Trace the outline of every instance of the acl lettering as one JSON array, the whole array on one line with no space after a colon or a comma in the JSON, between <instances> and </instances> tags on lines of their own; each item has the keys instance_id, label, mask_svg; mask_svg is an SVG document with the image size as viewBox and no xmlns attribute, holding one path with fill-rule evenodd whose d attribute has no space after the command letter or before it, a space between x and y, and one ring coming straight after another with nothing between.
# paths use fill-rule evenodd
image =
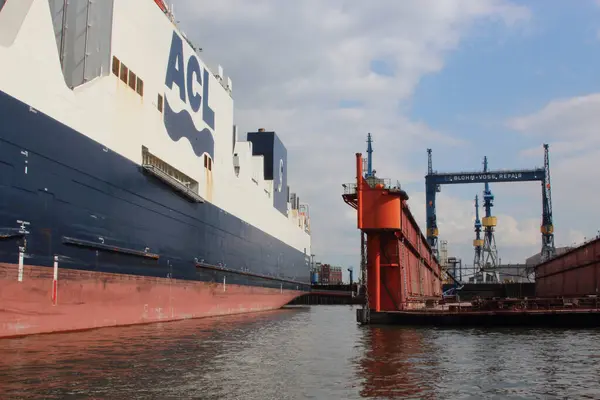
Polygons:
<instances>
[{"instance_id":1,"label":"acl lettering","mask_svg":"<svg viewBox=\"0 0 600 400\"><path fill-rule=\"evenodd\" d=\"M214 112L210 107L208 103L209 93L209 72L206 68L202 69L197 57L193 54L188 58L187 63L184 62L183 43L181 37L174 31L172 40L166 76L166 86L172 90L174 83L178 88L180 100L189 105L193 112L197 113L202 106L202 117L204 122L214 131ZM194 82L203 87L202 95L194 90Z\"/></svg>"}]
</instances>

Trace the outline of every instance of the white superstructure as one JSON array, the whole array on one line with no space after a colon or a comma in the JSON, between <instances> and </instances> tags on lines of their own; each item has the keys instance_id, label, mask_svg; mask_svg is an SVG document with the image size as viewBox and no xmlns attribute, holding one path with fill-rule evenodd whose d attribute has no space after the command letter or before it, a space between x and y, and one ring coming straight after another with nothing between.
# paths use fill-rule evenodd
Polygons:
<instances>
[{"instance_id":1,"label":"white superstructure","mask_svg":"<svg viewBox=\"0 0 600 400\"><path fill-rule=\"evenodd\" d=\"M278 170L273 171L274 179L265 179L264 155L253 155L253 143L236 139L233 114L232 83L230 78L224 76L220 67L215 71L210 70L157 2L150 0L122 0L70 1L69 10L63 0L0 0L0 89L9 95L30 105L32 109L46 114L137 164L153 164L171 177L186 185L195 195L308 255L311 250L308 206L290 201L287 187L281 187L276 178ZM189 138L183 137L174 142L165 126L166 103L180 116L188 112L197 131L208 130L214 141L214 152L197 155ZM284 213L274 206L274 195L285 192L287 207ZM214 114L214 124L207 123L205 100ZM170 67L175 71L175 84L168 85L166 78ZM181 40L183 54L173 54L173 44ZM64 143L65 151L69 151L69 143Z\"/></svg>"}]
</instances>

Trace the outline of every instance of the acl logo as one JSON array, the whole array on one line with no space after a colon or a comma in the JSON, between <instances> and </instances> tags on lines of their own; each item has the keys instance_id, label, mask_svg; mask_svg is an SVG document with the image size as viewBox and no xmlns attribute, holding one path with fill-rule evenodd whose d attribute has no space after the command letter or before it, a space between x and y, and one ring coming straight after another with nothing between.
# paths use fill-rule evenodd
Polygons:
<instances>
[{"instance_id":1,"label":"acl logo","mask_svg":"<svg viewBox=\"0 0 600 400\"><path fill-rule=\"evenodd\" d=\"M186 69L184 71L184 60L183 45L181 37L174 31L172 40L166 76L166 86L173 91L173 83L179 88L179 96L182 102L188 103L194 113L197 113L202 106L202 117L204 122L214 131L215 117L214 112L210 107L208 103L209 95L209 71L201 68L197 57L193 53L187 61ZM194 82L203 87L202 96L194 90Z\"/></svg>"}]
</instances>

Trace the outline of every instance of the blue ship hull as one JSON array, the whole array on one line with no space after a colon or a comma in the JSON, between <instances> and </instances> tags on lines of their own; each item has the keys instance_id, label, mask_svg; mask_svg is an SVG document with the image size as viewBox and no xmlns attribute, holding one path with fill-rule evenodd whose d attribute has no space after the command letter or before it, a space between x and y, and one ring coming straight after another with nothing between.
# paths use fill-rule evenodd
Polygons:
<instances>
[{"instance_id":1,"label":"blue ship hull","mask_svg":"<svg viewBox=\"0 0 600 400\"><path fill-rule=\"evenodd\" d=\"M221 281L226 277L226 283L297 290L310 290L309 268L307 255L209 203L193 203L150 174L145 174L140 166L63 124L0 91L0 262L17 264L19 256L19 248L24 246L25 264L51 267L57 254L62 268L100 272L201 281ZM22 225L27 234L17 232Z\"/></svg>"}]
</instances>

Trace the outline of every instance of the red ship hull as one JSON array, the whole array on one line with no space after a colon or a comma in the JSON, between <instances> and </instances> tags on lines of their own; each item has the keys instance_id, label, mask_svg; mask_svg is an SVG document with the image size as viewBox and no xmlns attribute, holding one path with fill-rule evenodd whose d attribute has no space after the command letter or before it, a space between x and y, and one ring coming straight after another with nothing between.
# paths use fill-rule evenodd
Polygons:
<instances>
[{"instance_id":1,"label":"red ship hull","mask_svg":"<svg viewBox=\"0 0 600 400\"><path fill-rule=\"evenodd\" d=\"M24 265L22 278L19 282L18 264L0 264L0 337L8 337L44 333L82 330L112 326L119 326L254 312L278 309L304 292L229 284L158 278L67 269L60 269L57 283L53 280L53 268Z\"/></svg>"}]
</instances>

